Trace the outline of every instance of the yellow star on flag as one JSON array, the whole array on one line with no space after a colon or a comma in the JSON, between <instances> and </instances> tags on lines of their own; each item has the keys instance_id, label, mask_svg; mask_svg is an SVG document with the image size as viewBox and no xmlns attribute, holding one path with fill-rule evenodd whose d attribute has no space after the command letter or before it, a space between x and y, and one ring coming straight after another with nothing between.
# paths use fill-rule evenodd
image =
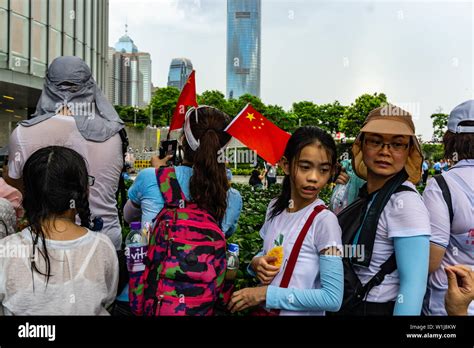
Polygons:
<instances>
[{"instance_id":1,"label":"yellow star on flag","mask_svg":"<svg viewBox=\"0 0 474 348\"><path fill-rule=\"evenodd\" d=\"M247 117L250 121L254 121L252 120L255 119L254 114L252 113L247 113L246 119Z\"/></svg>"}]
</instances>

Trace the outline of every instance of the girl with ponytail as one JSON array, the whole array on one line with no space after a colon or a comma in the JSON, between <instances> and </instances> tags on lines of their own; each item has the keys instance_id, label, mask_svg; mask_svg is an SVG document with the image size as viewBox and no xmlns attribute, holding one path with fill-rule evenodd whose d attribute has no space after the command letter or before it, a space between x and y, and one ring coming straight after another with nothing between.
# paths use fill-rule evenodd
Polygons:
<instances>
[{"instance_id":1,"label":"girl with ponytail","mask_svg":"<svg viewBox=\"0 0 474 348\"><path fill-rule=\"evenodd\" d=\"M242 199L240 193L231 187L227 176L223 151L232 137L224 131L231 120L229 116L216 108L205 106L189 109L185 117L184 133L182 137L183 161L181 165L174 168L177 181L187 201L196 203L199 208L208 212L215 220L227 238L231 236L236 229L237 223L242 207ZM157 168L165 166L171 155L163 159L153 158L151 162L154 168L146 168L140 172L128 192L129 199L124 207L124 217L127 222L137 221L141 220L142 226L152 223L164 206L165 202L157 182ZM117 314L130 314L128 285L122 291L116 302Z\"/></svg>"},{"instance_id":2,"label":"girl with ponytail","mask_svg":"<svg viewBox=\"0 0 474 348\"><path fill-rule=\"evenodd\" d=\"M237 190L230 188L226 173L225 161L221 160L224 148L232 137L224 131L231 120L227 114L215 108L208 106L201 106L196 109L192 108L187 112L185 120L184 133L181 138L184 155L182 165L175 168L177 180L187 199L195 202L201 208L206 210L218 221L226 237L230 237L235 230L242 206L242 199L240 194ZM155 168L148 168L141 171L128 192L129 199L124 210L125 220L129 222L141 219L142 226L152 221L164 206L164 201L157 184L155 169L166 164L168 157L161 160L155 157L151 160Z\"/></svg>"},{"instance_id":3,"label":"girl with ponytail","mask_svg":"<svg viewBox=\"0 0 474 348\"><path fill-rule=\"evenodd\" d=\"M336 159L336 146L331 136L318 127L307 126L297 129L288 141L281 163L285 173L281 195L271 201L267 210L265 222L260 231L263 242L263 251L254 257L249 268L250 273L257 277L262 286L242 289L233 293L228 307L231 312L237 312L258 305L253 315L324 315L326 311L337 311L342 303L343 279L343 270L341 254L341 231L336 216L325 207L323 202L318 196L322 188L329 182L335 171Z\"/></svg>"},{"instance_id":4,"label":"girl with ponytail","mask_svg":"<svg viewBox=\"0 0 474 348\"><path fill-rule=\"evenodd\" d=\"M75 151L61 146L50 146L39 150L29 157L23 169L24 191L23 205L29 226L19 233L3 238L0 243L15 247L16 253L0 259L0 300L5 314L18 315L107 315L106 307L112 303L117 290L118 274L118 262L114 246L107 235L90 231L91 226L88 196L90 186L94 184L94 178L88 175L85 160ZM80 225L76 224L76 214L79 218Z\"/></svg>"}]
</instances>

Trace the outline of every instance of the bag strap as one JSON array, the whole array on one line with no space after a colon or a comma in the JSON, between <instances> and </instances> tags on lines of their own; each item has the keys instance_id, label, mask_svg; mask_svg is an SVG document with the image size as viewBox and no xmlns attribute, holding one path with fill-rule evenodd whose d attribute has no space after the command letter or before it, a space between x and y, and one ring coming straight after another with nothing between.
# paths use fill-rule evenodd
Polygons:
<instances>
[{"instance_id":1,"label":"bag strap","mask_svg":"<svg viewBox=\"0 0 474 348\"><path fill-rule=\"evenodd\" d=\"M163 197L165 202L165 206L176 208L180 207L186 200L186 198L180 187L179 183L176 176L175 167L160 167L155 170L158 186Z\"/></svg>"},{"instance_id":2,"label":"bag strap","mask_svg":"<svg viewBox=\"0 0 474 348\"><path fill-rule=\"evenodd\" d=\"M358 298L365 299L366 294L374 287L380 285L383 281L386 275L391 273L397 269L396 258L395 252L381 265L381 268L357 293Z\"/></svg>"},{"instance_id":3,"label":"bag strap","mask_svg":"<svg viewBox=\"0 0 474 348\"><path fill-rule=\"evenodd\" d=\"M308 218L300 233L299 234L290 254L289 260L284 273L282 279L280 283L280 287L287 288L289 284L291 277L295 267L296 263L298 257L304 240L315 218L319 213L327 208L323 205L319 205L314 208L311 214Z\"/></svg>"},{"instance_id":4,"label":"bag strap","mask_svg":"<svg viewBox=\"0 0 474 348\"><path fill-rule=\"evenodd\" d=\"M442 192L443 197L448 207L450 222L451 225L453 220L454 215L453 211L452 200L449 188L445 179L442 175L437 175L433 177L436 181Z\"/></svg>"},{"instance_id":5,"label":"bag strap","mask_svg":"<svg viewBox=\"0 0 474 348\"><path fill-rule=\"evenodd\" d=\"M122 227L124 225L124 221L122 213L127 200L127 194L123 175L126 173L125 158L127 150L128 150L129 142L126 130L124 127L118 133L121 139L122 155L123 165L121 171L117 190L116 195L116 203L118 214L119 222ZM122 242L122 250L125 246L123 240ZM121 201L119 205L119 197L120 195Z\"/></svg>"}]
</instances>

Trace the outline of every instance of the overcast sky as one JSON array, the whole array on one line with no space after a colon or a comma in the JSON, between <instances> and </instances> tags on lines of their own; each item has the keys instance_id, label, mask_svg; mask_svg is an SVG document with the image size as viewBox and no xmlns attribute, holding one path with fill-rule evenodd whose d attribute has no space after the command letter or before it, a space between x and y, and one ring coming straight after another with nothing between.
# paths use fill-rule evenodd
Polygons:
<instances>
[{"instance_id":1,"label":"overcast sky","mask_svg":"<svg viewBox=\"0 0 474 348\"><path fill-rule=\"evenodd\" d=\"M320 104L337 100L347 106L363 93L384 92L390 101L414 113L417 132L427 141L433 136L430 115L440 107L447 113L463 101L474 97L474 47L473 43L474 21L474 9L472 1L374 1L262 0L262 28L261 97L264 103L282 105L287 111L293 102L307 100ZM226 0L110 0L110 16L109 45L113 47L124 31L124 25L128 22L128 32L140 51L151 53L154 86L166 86L170 61L175 57L186 57L191 59L196 70L197 92L215 89L226 92Z\"/></svg>"}]
</instances>

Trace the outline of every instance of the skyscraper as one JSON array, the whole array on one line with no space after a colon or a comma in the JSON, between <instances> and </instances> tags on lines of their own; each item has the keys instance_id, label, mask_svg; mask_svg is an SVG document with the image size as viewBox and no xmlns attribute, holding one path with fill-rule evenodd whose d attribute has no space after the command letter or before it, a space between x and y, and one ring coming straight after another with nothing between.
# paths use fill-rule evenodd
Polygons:
<instances>
[{"instance_id":1,"label":"skyscraper","mask_svg":"<svg viewBox=\"0 0 474 348\"><path fill-rule=\"evenodd\" d=\"M260 95L260 75L261 53L261 0L227 0L227 98L237 98L246 93L259 97Z\"/></svg>"},{"instance_id":2,"label":"skyscraper","mask_svg":"<svg viewBox=\"0 0 474 348\"><path fill-rule=\"evenodd\" d=\"M168 78L168 87L175 87L181 90L186 82L188 77L192 73L193 67L191 60L184 58L174 58L171 63Z\"/></svg>"},{"instance_id":3,"label":"skyscraper","mask_svg":"<svg viewBox=\"0 0 474 348\"><path fill-rule=\"evenodd\" d=\"M114 48L109 48L109 61L111 72L109 83L109 97L111 102L115 105L126 105L142 107L146 106L151 100L151 63L150 54L145 52L139 52L137 47L129 36L126 29L126 33L119 39Z\"/></svg>"}]
</instances>

